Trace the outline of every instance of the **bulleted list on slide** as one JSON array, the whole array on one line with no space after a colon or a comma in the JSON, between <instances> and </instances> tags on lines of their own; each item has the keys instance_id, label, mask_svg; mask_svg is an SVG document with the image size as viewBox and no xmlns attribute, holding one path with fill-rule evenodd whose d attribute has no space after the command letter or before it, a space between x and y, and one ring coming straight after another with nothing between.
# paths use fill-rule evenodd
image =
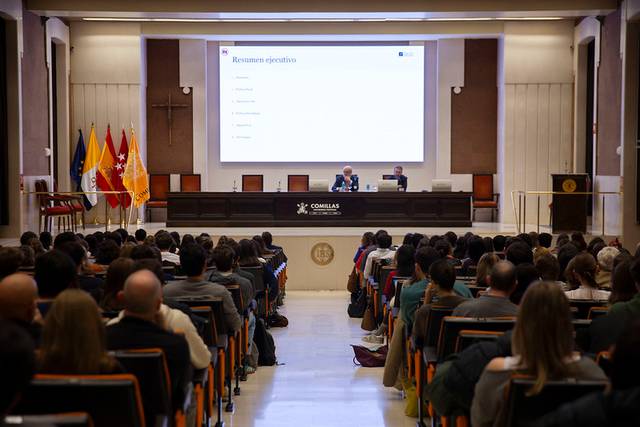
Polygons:
<instances>
[{"instance_id":1,"label":"bulleted list on slide","mask_svg":"<svg viewBox=\"0 0 640 427\"><path fill-rule=\"evenodd\" d=\"M424 152L424 48L420 46L220 46L220 160L224 162L264 162L423 161Z\"/></svg>"}]
</instances>

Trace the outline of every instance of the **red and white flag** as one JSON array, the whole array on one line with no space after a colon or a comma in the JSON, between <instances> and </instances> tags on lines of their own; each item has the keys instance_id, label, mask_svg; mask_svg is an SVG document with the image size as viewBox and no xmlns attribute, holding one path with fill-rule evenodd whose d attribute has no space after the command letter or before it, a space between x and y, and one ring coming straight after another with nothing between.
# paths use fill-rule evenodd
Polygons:
<instances>
[{"instance_id":1,"label":"red and white flag","mask_svg":"<svg viewBox=\"0 0 640 427\"><path fill-rule=\"evenodd\" d=\"M119 153L116 158L116 162L113 169L112 180L115 191L127 191L123 184L123 178L128 158L129 149L124 128L123 128ZM124 193L117 196L119 197L121 206L125 208L129 207L131 202L131 197L128 193Z\"/></svg>"}]
</instances>

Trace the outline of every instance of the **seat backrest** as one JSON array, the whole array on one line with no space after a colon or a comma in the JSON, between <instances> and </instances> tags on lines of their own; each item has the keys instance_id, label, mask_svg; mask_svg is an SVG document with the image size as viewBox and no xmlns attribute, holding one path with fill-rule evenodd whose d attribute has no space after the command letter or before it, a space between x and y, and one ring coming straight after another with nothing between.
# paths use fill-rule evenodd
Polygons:
<instances>
[{"instance_id":1,"label":"seat backrest","mask_svg":"<svg viewBox=\"0 0 640 427\"><path fill-rule=\"evenodd\" d=\"M176 298L171 298L172 301L178 302L186 305L193 309L195 307L209 307L212 313L216 332L218 337L227 333L226 324L224 318L223 301L222 297L213 297L209 296L199 297L183 297Z\"/></svg>"},{"instance_id":2,"label":"seat backrest","mask_svg":"<svg viewBox=\"0 0 640 427\"><path fill-rule=\"evenodd\" d=\"M145 425L145 421L140 391L136 377L130 374L106 375L49 375L37 374L12 412L16 414L43 414L73 412L85 412L90 415L96 427L129 426L136 427Z\"/></svg>"},{"instance_id":3,"label":"seat backrest","mask_svg":"<svg viewBox=\"0 0 640 427\"><path fill-rule=\"evenodd\" d=\"M589 300L570 300L570 306L573 308L577 308L577 312L575 315L576 318L581 319L587 319L589 315L590 309L593 307L601 307L606 303L605 301Z\"/></svg>"},{"instance_id":4,"label":"seat backrest","mask_svg":"<svg viewBox=\"0 0 640 427\"><path fill-rule=\"evenodd\" d=\"M487 331L500 331L505 332L513 328L515 324L515 318L497 318L483 319L448 316L443 319L437 346L438 361L442 361L451 354L454 353L460 331L464 330Z\"/></svg>"},{"instance_id":5,"label":"seat backrest","mask_svg":"<svg viewBox=\"0 0 640 427\"><path fill-rule=\"evenodd\" d=\"M309 192L309 175L288 175L288 183L287 192Z\"/></svg>"},{"instance_id":6,"label":"seat backrest","mask_svg":"<svg viewBox=\"0 0 640 427\"><path fill-rule=\"evenodd\" d=\"M263 185L263 175L242 175L242 192L262 192L264 188Z\"/></svg>"},{"instance_id":7,"label":"seat backrest","mask_svg":"<svg viewBox=\"0 0 640 427\"><path fill-rule=\"evenodd\" d=\"M505 425L512 426L531 426L535 420L556 409L563 404L570 402L590 393L604 390L607 383L603 381L560 380L547 382L540 393L530 396L529 392L535 381L529 377L518 375L514 375L509 384L507 395L507 421Z\"/></svg>"},{"instance_id":8,"label":"seat backrest","mask_svg":"<svg viewBox=\"0 0 640 427\"><path fill-rule=\"evenodd\" d=\"M425 336L425 346L434 346L437 344L440 333L441 328L443 319L448 316L451 316L453 309L448 307L445 307L434 305L429 312L427 320L427 324Z\"/></svg>"},{"instance_id":9,"label":"seat backrest","mask_svg":"<svg viewBox=\"0 0 640 427\"><path fill-rule=\"evenodd\" d=\"M166 420L171 419L173 411L171 397L171 388L169 372L164 353L160 348L151 348L149 349L121 350L115 352L115 356L126 372L136 376L140 387L145 415L146 424L150 426L155 425L159 425L156 420Z\"/></svg>"},{"instance_id":10,"label":"seat backrest","mask_svg":"<svg viewBox=\"0 0 640 427\"><path fill-rule=\"evenodd\" d=\"M263 266L242 266L241 270L251 273L254 277L254 289L257 293L265 290L263 271Z\"/></svg>"},{"instance_id":11,"label":"seat backrest","mask_svg":"<svg viewBox=\"0 0 640 427\"><path fill-rule=\"evenodd\" d=\"M495 341L505 333L502 331L489 331L467 330L460 331L457 339L456 344L455 352L458 353L464 350L473 344L478 342L489 341Z\"/></svg>"},{"instance_id":12,"label":"seat backrest","mask_svg":"<svg viewBox=\"0 0 640 427\"><path fill-rule=\"evenodd\" d=\"M409 277L403 277L395 276L393 279L393 283L395 290L394 307L399 308L400 306L400 298L404 281L408 280L411 278Z\"/></svg>"},{"instance_id":13,"label":"seat backrest","mask_svg":"<svg viewBox=\"0 0 640 427\"><path fill-rule=\"evenodd\" d=\"M608 307L602 306L598 307L591 307L589 310L588 317L586 317L590 320L591 320L607 315L608 311Z\"/></svg>"},{"instance_id":14,"label":"seat backrest","mask_svg":"<svg viewBox=\"0 0 640 427\"><path fill-rule=\"evenodd\" d=\"M199 327L197 329L199 334L206 346L211 347L216 346L217 342L217 332L213 312L209 306L194 306L190 308L193 314L199 318Z\"/></svg>"},{"instance_id":15,"label":"seat backrest","mask_svg":"<svg viewBox=\"0 0 640 427\"><path fill-rule=\"evenodd\" d=\"M42 415L17 415L5 417L3 426L15 426L36 427L40 426L45 427L49 427L53 426L58 427L92 427L93 425L92 419L88 413L80 412L75 413L52 414Z\"/></svg>"},{"instance_id":16,"label":"seat backrest","mask_svg":"<svg viewBox=\"0 0 640 427\"><path fill-rule=\"evenodd\" d=\"M167 194L170 190L170 174L150 174L149 184L150 198L151 201L167 201Z\"/></svg>"},{"instance_id":17,"label":"seat backrest","mask_svg":"<svg viewBox=\"0 0 640 427\"><path fill-rule=\"evenodd\" d=\"M493 200L493 174L473 174L473 180L472 184L473 192L473 197L474 201Z\"/></svg>"},{"instance_id":18,"label":"seat backrest","mask_svg":"<svg viewBox=\"0 0 640 427\"><path fill-rule=\"evenodd\" d=\"M379 275L379 279L380 287L383 288L385 286L390 273L396 269L396 267L395 266L387 265L383 265L381 268Z\"/></svg>"},{"instance_id":19,"label":"seat backrest","mask_svg":"<svg viewBox=\"0 0 640 427\"><path fill-rule=\"evenodd\" d=\"M201 174L180 174L180 188L182 192L201 192Z\"/></svg>"},{"instance_id":20,"label":"seat backrest","mask_svg":"<svg viewBox=\"0 0 640 427\"><path fill-rule=\"evenodd\" d=\"M237 284L225 284L226 289L231 293L234 304L239 313L242 314L244 305L244 303L240 286Z\"/></svg>"}]
</instances>

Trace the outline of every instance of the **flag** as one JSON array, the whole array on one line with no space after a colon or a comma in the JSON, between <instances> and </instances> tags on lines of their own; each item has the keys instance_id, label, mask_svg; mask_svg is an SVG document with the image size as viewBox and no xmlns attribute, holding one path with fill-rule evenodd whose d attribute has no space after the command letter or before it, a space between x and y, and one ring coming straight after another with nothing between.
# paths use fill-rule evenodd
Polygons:
<instances>
[{"instance_id":1,"label":"flag","mask_svg":"<svg viewBox=\"0 0 640 427\"><path fill-rule=\"evenodd\" d=\"M126 137L125 131L123 128L121 142L118 155L117 154L116 164L114 168L111 181L115 191L124 191L126 190L123 184L123 178L127 161L129 148ZM127 193L117 195L120 201L120 205L125 208L129 207L131 203L131 196Z\"/></svg>"},{"instance_id":2,"label":"flag","mask_svg":"<svg viewBox=\"0 0 640 427\"><path fill-rule=\"evenodd\" d=\"M150 198L148 179L146 169L142 162L134 133L132 129L131 136L131 140L127 162L123 178L123 184L126 189L134 193L134 206L137 208L141 206L144 202Z\"/></svg>"},{"instance_id":3,"label":"flag","mask_svg":"<svg viewBox=\"0 0 640 427\"><path fill-rule=\"evenodd\" d=\"M81 185L82 179L82 174L85 156L86 156L86 150L83 136L81 128L78 130L79 136L70 171L70 175L72 180L75 184L74 191L78 192L82 191ZM86 209L90 209L92 206L84 195L83 195L82 199Z\"/></svg>"},{"instance_id":4,"label":"flag","mask_svg":"<svg viewBox=\"0 0 640 427\"><path fill-rule=\"evenodd\" d=\"M97 191L96 178L100 157L100 151L97 140L94 126L92 125L89 142L82 172L81 187L84 192L89 193L85 195L90 205L95 206L98 202L98 194L94 193Z\"/></svg>"},{"instance_id":5,"label":"flag","mask_svg":"<svg viewBox=\"0 0 640 427\"><path fill-rule=\"evenodd\" d=\"M113 180L112 181L113 169L116 164L116 155L110 131L110 126L108 126L105 138L105 143L100 157L96 183L98 188L103 191L114 191ZM108 193L104 196L112 208L116 208L119 202L117 195L113 193Z\"/></svg>"}]
</instances>

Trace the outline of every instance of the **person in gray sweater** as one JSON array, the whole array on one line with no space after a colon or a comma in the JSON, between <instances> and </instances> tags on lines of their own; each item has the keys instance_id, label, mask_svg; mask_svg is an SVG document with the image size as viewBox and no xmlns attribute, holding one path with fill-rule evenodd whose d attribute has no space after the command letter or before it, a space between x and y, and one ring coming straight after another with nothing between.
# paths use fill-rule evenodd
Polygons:
<instances>
[{"instance_id":1,"label":"person in gray sweater","mask_svg":"<svg viewBox=\"0 0 640 427\"><path fill-rule=\"evenodd\" d=\"M552 282L538 282L530 286L525 293L520 308L512 337L513 356L495 358L489 362L476 385L471 408L471 423L474 427L505 426L506 408L505 390L513 373L523 373L531 376L535 381L530 393L534 395L539 394L548 380L572 379L583 380L599 380L606 381L607 377L598 365L592 360L573 351L574 347L572 317L568 300L561 288Z\"/></svg>"},{"instance_id":2,"label":"person in gray sweater","mask_svg":"<svg viewBox=\"0 0 640 427\"><path fill-rule=\"evenodd\" d=\"M180 261L183 272L187 275L187 279L168 283L163 289L163 294L166 299L176 299L182 297L222 297L223 301L223 309L226 329L229 331L238 331L241 327L241 319L230 292L222 285L205 280L206 264L206 255L204 249L200 246L196 244L188 244L180 250Z\"/></svg>"},{"instance_id":3,"label":"person in gray sweater","mask_svg":"<svg viewBox=\"0 0 640 427\"><path fill-rule=\"evenodd\" d=\"M489 277L489 281L490 287L486 293L477 298L465 302L457 306L453 312L453 316L471 317L475 318L494 317L507 317L516 316L519 307L510 301L509 297L516 287L516 270L514 265L508 261L499 261L493 268Z\"/></svg>"},{"instance_id":4,"label":"person in gray sweater","mask_svg":"<svg viewBox=\"0 0 640 427\"><path fill-rule=\"evenodd\" d=\"M235 251L229 246L225 245L221 245L214 248L212 256L217 268L209 274L207 280L211 282L220 284L224 286L236 284L240 286L243 302L243 306L238 308L239 312L251 307L254 299L254 291L252 283L244 277L233 271L233 266L235 255Z\"/></svg>"}]
</instances>

